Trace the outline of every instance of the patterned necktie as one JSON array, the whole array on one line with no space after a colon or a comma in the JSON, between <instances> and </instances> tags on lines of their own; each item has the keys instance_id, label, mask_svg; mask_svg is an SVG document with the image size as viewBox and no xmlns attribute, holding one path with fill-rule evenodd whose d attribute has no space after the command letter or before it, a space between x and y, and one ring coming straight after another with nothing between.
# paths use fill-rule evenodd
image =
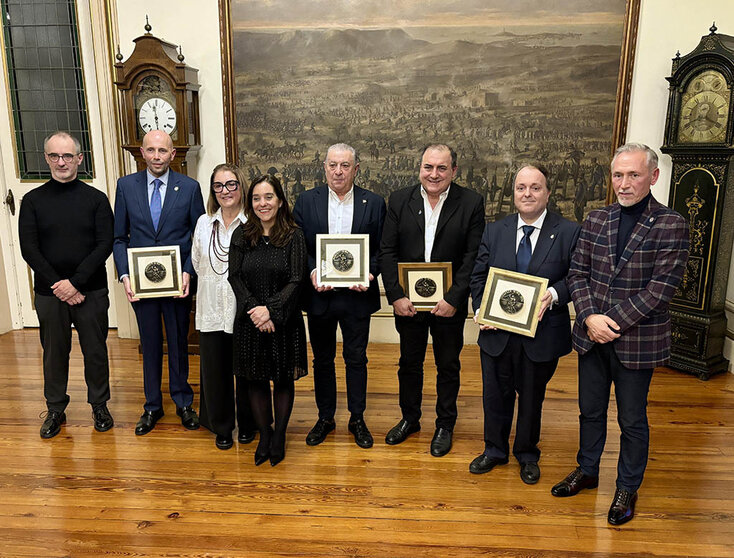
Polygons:
<instances>
[{"instance_id":1,"label":"patterned necktie","mask_svg":"<svg viewBox=\"0 0 734 558\"><path fill-rule=\"evenodd\" d=\"M527 271L532 254L532 248L530 238L531 235L535 229L535 226L524 225L522 227L524 235L520 242L518 249L516 258L517 264L517 271L521 273L526 273Z\"/></svg>"},{"instance_id":2,"label":"patterned necktie","mask_svg":"<svg viewBox=\"0 0 734 558\"><path fill-rule=\"evenodd\" d=\"M161 201L160 186L162 185L162 181L159 179L155 179L153 182L154 188L150 204L150 209L154 230L157 230L160 218L162 205Z\"/></svg>"}]
</instances>

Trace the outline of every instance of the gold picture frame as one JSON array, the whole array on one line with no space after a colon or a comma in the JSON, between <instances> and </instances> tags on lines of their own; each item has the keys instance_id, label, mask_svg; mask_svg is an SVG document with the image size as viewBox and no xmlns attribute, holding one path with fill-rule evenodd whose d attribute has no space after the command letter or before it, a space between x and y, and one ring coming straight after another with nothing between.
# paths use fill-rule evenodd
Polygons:
<instances>
[{"instance_id":1,"label":"gold picture frame","mask_svg":"<svg viewBox=\"0 0 734 558\"><path fill-rule=\"evenodd\" d=\"M491 267L488 273L481 304L477 318L478 323L493 326L500 329L531 337L535 337L541 300L547 289L548 279L498 268Z\"/></svg>"},{"instance_id":2,"label":"gold picture frame","mask_svg":"<svg viewBox=\"0 0 734 558\"><path fill-rule=\"evenodd\" d=\"M318 286L343 287L361 286L369 287L369 234L316 234L316 260L317 282Z\"/></svg>"},{"instance_id":3,"label":"gold picture frame","mask_svg":"<svg viewBox=\"0 0 734 558\"><path fill-rule=\"evenodd\" d=\"M399 262L398 267L399 282L406 295L417 310L431 310L445 295L452 285L452 262Z\"/></svg>"},{"instance_id":4,"label":"gold picture frame","mask_svg":"<svg viewBox=\"0 0 734 558\"><path fill-rule=\"evenodd\" d=\"M176 246L161 246L137 248L128 248L127 252L131 287L136 298L153 298L179 296L183 295L182 273L180 247Z\"/></svg>"}]
</instances>

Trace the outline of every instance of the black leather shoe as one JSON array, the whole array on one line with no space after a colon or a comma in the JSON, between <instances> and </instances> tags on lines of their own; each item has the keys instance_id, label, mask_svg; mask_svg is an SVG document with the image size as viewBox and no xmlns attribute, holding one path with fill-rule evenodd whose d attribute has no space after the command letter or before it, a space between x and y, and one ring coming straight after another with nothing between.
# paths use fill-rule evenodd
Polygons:
<instances>
[{"instance_id":1,"label":"black leather shoe","mask_svg":"<svg viewBox=\"0 0 734 558\"><path fill-rule=\"evenodd\" d=\"M452 444L452 431L444 428L437 428L435 432L431 443L430 450L431 455L435 457L440 457L446 455L451 450Z\"/></svg>"},{"instance_id":2,"label":"black leather shoe","mask_svg":"<svg viewBox=\"0 0 734 558\"><path fill-rule=\"evenodd\" d=\"M93 408L94 429L101 432L107 431L113 427L114 421L105 403Z\"/></svg>"},{"instance_id":3,"label":"black leather shoe","mask_svg":"<svg viewBox=\"0 0 734 558\"><path fill-rule=\"evenodd\" d=\"M583 473L578 466L574 471L569 474L565 479L554 486L551 490L552 495L559 497L567 497L576 495L581 489L590 489L598 487L598 476L590 476Z\"/></svg>"},{"instance_id":4,"label":"black leather shoe","mask_svg":"<svg viewBox=\"0 0 734 558\"><path fill-rule=\"evenodd\" d=\"M164 413L162 409L160 409L153 411L144 411L136 425L135 430L135 435L144 435L150 432L154 427L159 419L163 417Z\"/></svg>"},{"instance_id":5,"label":"black leather shoe","mask_svg":"<svg viewBox=\"0 0 734 558\"><path fill-rule=\"evenodd\" d=\"M521 480L525 483L530 485L535 484L539 481L540 477L540 469L537 462L528 462L520 464L520 474Z\"/></svg>"},{"instance_id":6,"label":"black leather shoe","mask_svg":"<svg viewBox=\"0 0 734 558\"><path fill-rule=\"evenodd\" d=\"M358 446L362 448L371 448L373 445L373 438L366 424L363 419L357 419L349 422L348 427L349 430L354 436L355 441Z\"/></svg>"},{"instance_id":7,"label":"black leather shoe","mask_svg":"<svg viewBox=\"0 0 734 558\"><path fill-rule=\"evenodd\" d=\"M60 431L60 426L66 422L66 416L64 412L56 411L47 411L45 417L41 416L45 419L40 430L40 437L46 439L56 436Z\"/></svg>"},{"instance_id":8,"label":"black leather shoe","mask_svg":"<svg viewBox=\"0 0 734 558\"><path fill-rule=\"evenodd\" d=\"M238 436L238 442L241 444L248 444L255 440L255 431L239 431Z\"/></svg>"},{"instance_id":9,"label":"black leather shoe","mask_svg":"<svg viewBox=\"0 0 734 558\"><path fill-rule=\"evenodd\" d=\"M325 439L327 435L335 429L335 423L334 419L325 419L319 418L308 434L306 440L307 445L314 446L321 444Z\"/></svg>"},{"instance_id":10,"label":"black leather shoe","mask_svg":"<svg viewBox=\"0 0 734 558\"><path fill-rule=\"evenodd\" d=\"M637 492L631 492L617 487L614 498L608 513L608 522L613 525L621 525L629 521L634 518L635 505L638 497Z\"/></svg>"},{"instance_id":11,"label":"black leather shoe","mask_svg":"<svg viewBox=\"0 0 734 558\"><path fill-rule=\"evenodd\" d=\"M233 440L231 436L227 436L217 435L215 443L216 447L221 450L226 450L230 449L233 445Z\"/></svg>"},{"instance_id":12,"label":"black leather shoe","mask_svg":"<svg viewBox=\"0 0 734 558\"><path fill-rule=\"evenodd\" d=\"M504 458L490 457L483 453L482 453L472 461L469 467L469 471L474 474L483 474L488 472L498 465L508 464L508 458Z\"/></svg>"},{"instance_id":13,"label":"black leather shoe","mask_svg":"<svg viewBox=\"0 0 734 558\"><path fill-rule=\"evenodd\" d=\"M412 424L402 418L387 434L385 440L386 444L391 445L396 445L405 441L410 434L420 431L421 428L420 423Z\"/></svg>"},{"instance_id":14,"label":"black leather shoe","mask_svg":"<svg viewBox=\"0 0 734 558\"><path fill-rule=\"evenodd\" d=\"M195 410L190 406L182 408L177 407L176 414L181 418L181 422L184 427L189 430L195 430L199 429L199 419Z\"/></svg>"}]
</instances>

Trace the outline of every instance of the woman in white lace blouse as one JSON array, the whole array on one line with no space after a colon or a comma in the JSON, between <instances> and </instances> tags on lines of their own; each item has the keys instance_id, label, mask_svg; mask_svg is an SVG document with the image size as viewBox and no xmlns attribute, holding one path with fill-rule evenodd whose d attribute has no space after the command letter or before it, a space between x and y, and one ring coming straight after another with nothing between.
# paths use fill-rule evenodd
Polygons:
<instances>
[{"instance_id":1,"label":"woman in white lace blouse","mask_svg":"<svg viewBox=\"0 0 734 558\"><path fill-rule=\"evenodd\" d=\"M236 387L232 367L232 334L236 308L235 296L228 281L229 247L234 230L246 220L243 211L245 181L243 172L233 165L221 164L215 167L211 176L207 212L200 217L196 225L192 247L192 262L198 277L198 288L196 298L196 328L200 333L200 423L216 435L216 447L225 450L232 447L235 418L239 429L238 441L243 444L250 443L254 438L256 429L250 409L247 384L244 378L237 378Z\"/></svg>"}]
</instances>

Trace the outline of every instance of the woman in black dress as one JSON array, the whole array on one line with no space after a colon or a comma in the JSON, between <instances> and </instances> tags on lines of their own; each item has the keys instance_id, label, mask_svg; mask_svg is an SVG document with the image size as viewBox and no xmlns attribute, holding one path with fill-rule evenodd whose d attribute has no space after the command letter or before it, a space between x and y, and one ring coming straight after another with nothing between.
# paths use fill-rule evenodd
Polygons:
<instances>
[{"instance_id":1,"label":"woman in black dress","mask_svg":"<svg viewBox=\"0 0 734 558\"><path fill-rule=\"evenodd\" d=\"M236 230L231 241L230 252L229 280L235 294L237 306L234 328L234 374L248 379L251 408L261 436L255 454L255 464L259 465L269 458L272 466L280 462L285 454L285 435L294 400L294 380L307 374L306 337L299 299L307 272L307 254L303 233L295 224L279 180L272 174L254 179L247 194L245 208L247 221ZM272 402L275 430L270 427L272 421L270 381L273 382Z\"/></svg>"}]
</instances>

